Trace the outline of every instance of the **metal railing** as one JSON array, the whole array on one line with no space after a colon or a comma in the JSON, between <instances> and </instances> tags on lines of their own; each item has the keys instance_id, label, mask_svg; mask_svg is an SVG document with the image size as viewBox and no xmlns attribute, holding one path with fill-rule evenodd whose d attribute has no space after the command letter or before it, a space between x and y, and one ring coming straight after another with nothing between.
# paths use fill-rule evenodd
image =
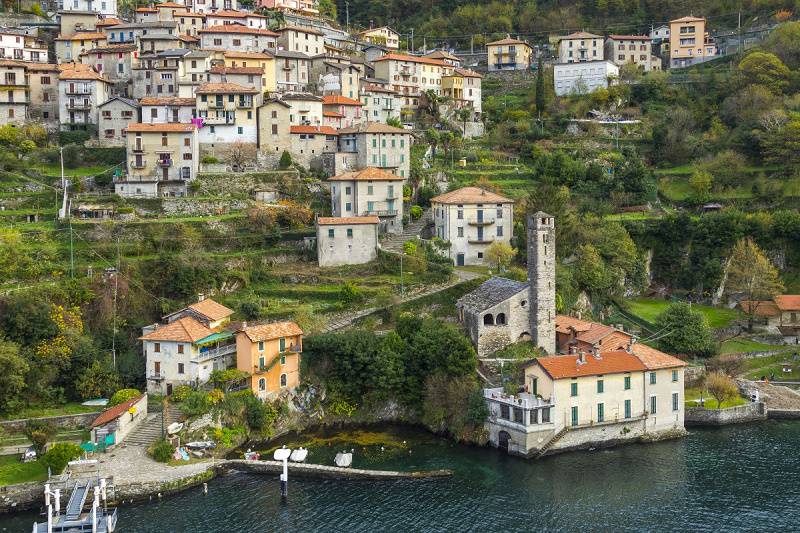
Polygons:
<instances>
[{"instance_id":1,"label":"metal railing","mask_svg":"<svg viewBox=\"0 0 800 533\"><path fill-rule=\"evenodd\" d=\"M472 218L468 219L468 224L473 225L489 225L494 224L495 220L493 217L487 218L483 217L485 218Z\"/></svg>"},{"instance_id":2,"label":"metal railing","mask_svg":"<svg viewBox=\"0 0 800 533\"><path fill-rule=\"evenodd\" d=\"M369 210L365 211L363 216L380 216L378 217L385 216L396 216L399 212L396 210Z\"/></svg>"},{"instance_id":3,"label":"metal railing","mask_svg":"<svg viewBox=\"0 0 800 533\"><path fill-rule=\"evenodd\" d=\"M200 352L196 360L199 361L203 361L231 354L236 353L236 344L228 344L230 345L225 345L215 348L211 348L207 350Z\"/></svg>"}]
</instances>

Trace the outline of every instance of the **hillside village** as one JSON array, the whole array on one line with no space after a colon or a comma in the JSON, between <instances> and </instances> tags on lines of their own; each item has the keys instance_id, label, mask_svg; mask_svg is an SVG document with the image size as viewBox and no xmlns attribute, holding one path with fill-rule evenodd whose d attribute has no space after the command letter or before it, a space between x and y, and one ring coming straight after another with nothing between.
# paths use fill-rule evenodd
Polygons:
<instances>
[{"instance_id":1,"label":"hillside village","mask_svg":"<svg viewBox=\"0 0 800 533\"><path fill-rule=\"evenodd\" d=\"M800 25L790 11L778 11L744 29L717 28L718 18L677 11L661 22L556 31L484 31L460 47L382 24L350 25L360 15L324 0L191 0L131 5L114 0L55 2L25 2L0 18L0 42L0 355L8 376L0 382L0 450L33 446L41 456L53 442L81 444L62 453L74 456L137 448L149 466L224 457L251 443L322 425L412 422L456 441L492 446L528 459L568 451L684 437L688 426L734 421L764 420L771 410L800 411L784 384L800 380L800 281L798 140L800 136ZM180 440L215 444L184 459ZM12 482L47 480L44 462ZM84 421L65 430L67 415Z\"/></svg>"}]
</instances>

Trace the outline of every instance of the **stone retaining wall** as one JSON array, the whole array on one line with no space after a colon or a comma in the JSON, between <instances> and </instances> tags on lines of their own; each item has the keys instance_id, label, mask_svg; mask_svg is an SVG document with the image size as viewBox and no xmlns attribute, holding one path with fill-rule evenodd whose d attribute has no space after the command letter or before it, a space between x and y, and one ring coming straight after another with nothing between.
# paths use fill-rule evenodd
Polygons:
<instances>
[{"instance_id":1,"label":"stone retaining wall","mask_svg":"<svg viewBox=\"0 0 800 533\"><path fill-rule=\"evenodd\" d=\"M701 407L694 407L686 408L685 413L685 426L716 426L741 423L764 420L767 419L767 412L763 402L754 402L745 405L721 409L708 409Z\"/></svg>"},{"instance_id":2,"label":"stone retaining wall","mask_svg":"<svg viewBox=\"0 0 800 533\"><path fill-rule=\"evenodd\" d=\"M595 424L590 427L582 427L575 429L571 429L555 442L545 455L594 448L606 448L625 443L644 442L651 442L682 437L688 434L683 427L676 427L672 429L650 430L646 429L646 419Z\"/></svg>"},{"instance_id":3,"label":"stone retaining wall","mask_svg":"<svg viewBox=\"0 0 800 533\"><path fill-rule=\"evenodd\" d=\"M788 419L793 420L800 419L800 410L773 409L767 409L767 418L772 419Z\"/></svg>"},{"instance_id":4,"label":"stone retaining wall","mask_svg":"<svg viewBox=\"0 0 800 533\"><path fill-rule=\"evenodd\" d=\"M0 487L0 514L29 510L35 508L38 501L44 502L43 487L43 482L29 482L25 483Z\"/></svg>"},{"instance_id":5,"label":"stone retaining wall","mask_svg":"<svg viewBox=\"0 0 800 533\"><path fill-rule=\"evenodd\" d=\"M433 478L438 477L447 477L453 475L451 470L440 470L419 472L411 472L391 471L344 468L332 466L302 463L289 463L289 476L338 479L354 479L377 480ZM267 474L277 474L282 472L282 462L274 461L229 460L224 463L224 467L250 473Z\"/></svg>"},{"instance_id":6,"label":"stone retaining wall","mask_svg":"<svg viewBox=\"0 0 800 533\"><path fill-rule=\"evenodd\" d=\"M29 420L34 420L48 423L57 428L76 428L88 426L101 412L86 413L60 416L0 421L0 428L6 431L14 432L18 432L23 430Z\"/></svg>"}]
</instances>

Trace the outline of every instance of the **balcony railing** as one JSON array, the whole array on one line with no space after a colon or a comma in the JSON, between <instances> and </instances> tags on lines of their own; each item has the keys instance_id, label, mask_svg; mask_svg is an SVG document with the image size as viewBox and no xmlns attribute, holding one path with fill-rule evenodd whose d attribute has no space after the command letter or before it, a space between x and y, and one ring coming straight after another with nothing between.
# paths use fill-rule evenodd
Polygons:
<instances>
[{"instance_id":1,"label":"balcony railing","mask_svg":"<svg viewBox=\"0 0 800 533\"><path fill-rule=\"evenodd\" d=\"M494 224L495 220L494 218L472 218L468 220L468 225L483 226Z\"/></svg>"},{"instance_id":2,"label":"balcony railing","mask_svg":"<svg viewBox=\"0 0 800 533\"><path fill-rule=\"evenodd\" d=\"M468 238L468 243L471 244L489 244L495 241L493 237L483 236L485 237L482 237Z\"/></svg>"},{"instance_id":3,"label":"balcony railing","mask_svg":"<svg viewBox=\"0 0 800 533\"><path fill-rule=\"evenodd\" d=\"M142 169L140 168L145 168L147 164L146 160L143 159L139 161L135 161L135 160L131 162L131 167L133 168Z\"/></svg>"},{"instance_id":4,"label":"balcony railing","mask_svg":"<svg viewBox=\"0 0 800 533\"><path fill-rule=\"evenodd\" d=\"M170 159L159 159L158 161L158 165L163 168L167 168L172 166L172 160Z\"/></svg>"},{"instance_id":5,"label":"balcony railing","mask_svg":"<svg viewBox=\"0 0 800 533\"><path fill-rule=\"evenodd\" d=\"M134 152L143 152L144 150L142 145L140 144L136 145L135 145L132 150Z\"/></svg>"},{"instance_id":6,"label":"balcony railing","mask_svg":"<svg viewBox=\"0 0 800 533\"><path fill-rule=\"evenodd\" d=\"M521 407L527 409L546 407L554 407L554 402L540 398L530 394L522 393L514 395L506 394L503 388L489 388L483 390L485 399L509 405L515 407Z\"/></svg>"},{"instance_id":7,"label":"balcony railing","mask_svg":"<svg viewBox=\"0 0 800 533\"><path fill-rule=\"evenodd\" d=\"M394 200L398 198L399 194L396 192L388 192L386 195L386 199L389 200Z\"/></svg>"},{"instance_id":8,"label":"balcony railing","mask_svg":"<svg viewBox=\"0 0 800 533\"><path fill-rule=\"evenodd\" d=\"M210 348L207 350L201 351L196 359L196 361L200 362L205 361L219 357L236 353L236 344L234 343L232 344L220 346L216 348Z\"/></svg>"},{"instance_id":9,"label":"balcony railing","mask_svg":"<svg viewBox=\"0 0 800 533\"><path fill-rule=\"evenodd\" d=\"M228 116L218 117L214 116L212 117L202 117L204 124L209 125L230 125L235 124L235 116Z\"/></svg>"},{"instance_id":10,"label":"balcony railing","mask_svg":"<svg viewBox=\"0 0 800 533\"><path fill-rule=\"evenodd\" d=\"M303 348L299 345L290 345L287 347L282 351L280 353L284 354L297 353L301 353Z\"/></svg>"},{"instance_id":11,"label":"balcony railing","mask_svg":"<svg viewBox=\"0 0 800 533\"><path fill-rule=\"evenodd\" d=\"M70 95L74 94L75 95L85 95L92 94L91 88L75 87L73 88L67 87L64 94Z\"/></svg>"},{"instance_id":12,"label":"balcony railing","mask_svg":"<svg viewBox=\"0 0 800 533\"><path fill-rule=\"evenodd\" d=\"M66 102L66 109L71 110L88 110L92 108L92 102Z\"/></svg>"},{"instance_id":13,"label":"balcony railing","mask_svg":"<svg viewBox=\"0 0 800 533\"><path fill-rule=\"evenodd\" d=\"M149 380L160 381L165 379L166 377L165 372L161 371L149 371L147 375L147 379Z\"/></svg>"},{"instance_id":14,"label":"balcony railing","mask_svg":"<svg viewBox=\"0 0 800 533\"><path fill-rule=\"evenodd\" d=\"M396 216L399 212L396 210L368 210L364 212L363 216L368 216L389 217Z\"/></svg>"}]
</instances>

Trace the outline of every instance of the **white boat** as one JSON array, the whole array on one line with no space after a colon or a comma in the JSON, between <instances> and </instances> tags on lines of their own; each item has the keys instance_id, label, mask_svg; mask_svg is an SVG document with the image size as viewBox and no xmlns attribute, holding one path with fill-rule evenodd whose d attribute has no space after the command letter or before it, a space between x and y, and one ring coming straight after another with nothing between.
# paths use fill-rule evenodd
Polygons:
<instances>
[{"instance_id":1,"label":"white boat","mask_svg":"<svg viewBox=\"0 0 800 533\"><path fill-rule=\"evenodd\" d=\"M301 447L297 449L293 450L290 456L290 460L294 462L304 462L307 457L308 453L307 449Z\"/></svg>"},{"instance_id":2,"label":"white boat","mask_svg":"<svg viewBox=\"0 0 800 533\"><path fill-rule=\"evenodd\" d=\"M335 462L336 466L343 468L347 468L351 466L352 462L352 453L344 452L338 452L335 458Z\"/></svg>"},{"instance_id":3,"label":"white boat","mask_svg":"<svg viewBox=\"0 0 800 533\"><path fill-rule=\"evenodd\" d=\"M107 405L109 401L109 399L105 398L100 398L98 399L94 399L85 401L80 405L87 406L91 406L102 407Z\"/></svg>"},{"instance_id":4,"label":"white boat","mask_svg":"<svg viewBox=\"0 0 800 533\"><path fill-rule=\"evenodd\" d=\"M216 447L216 443L213 441L193 441L185 444L186 447L190 449L202 450L205 449L212 449Z\"/></svg>"},{"instance_id":5,"label":"white boat","mask_svg":"<svg viewBox=\"0 0 800 533\"><path fill-rule=\"evenodd\" d=\"M167 427L167 433L169 434L173 434L177 433L182 430L184 425L183 423L176 422L171 424Z\"/></svg>"}]
</instances>

